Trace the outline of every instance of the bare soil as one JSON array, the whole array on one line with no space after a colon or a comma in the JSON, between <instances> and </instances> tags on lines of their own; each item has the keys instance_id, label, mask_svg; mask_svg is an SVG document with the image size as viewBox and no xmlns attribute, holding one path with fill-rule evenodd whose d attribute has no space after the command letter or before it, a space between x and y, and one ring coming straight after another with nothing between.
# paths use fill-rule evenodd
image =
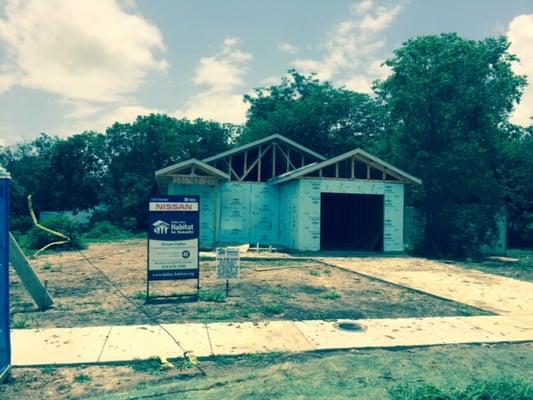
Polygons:
<instances>
[{"instance_id":1,"label":"bare soil","mask_svg":"<svg viewBox=\"0 0 533 400\"><path fill-rule=\"evenodd\" d=\"M216 279L216 265L214 261L201 261L201 295L199 301L169 302L162 304L145 304L146 276L146 241L134 240L125 242L92 244L84 253L140 307L156 317L159 322L204 322L229 320L242 321L246 320L283 319L299 320L308 319L373 318L468 315L481 315L489 313L468 306L437 298L306 260L274 260L242 261L241 279L230 283L229 297L225 298L225 282ZM76 251L44 255L32 261L39 275L47 284L55 303L52 308L44 312L38 311L15 273L11 270L11 315L13 328L63 327L103 325L145 324L151 322L129 303ZM167 281L151 283L151 292L158 295L195 294L197 281Z\"/></svg>"},{"instance_id":2,"label":"bare soil","mask_svg":"<svg viewBox=\"0 0 533 400\"><path fill-rule=\"evenodd\" d=\"M69 367L14 368L10 382L0 386L0 399L53 400L89 398L101 400L138 399L292 399L299 398L387 400L392 398L388 393L389 389L406 384L418 386L426 384L436 385L446 391L493 379L519 379L526 383L533 381L533 343L516 344L439 346L424 348L413 348L400 351L375 349L345 352L290 354L261 354L252 356L212 358L201 362L208 376L203 376L194 368L162 370L156 361L136 361L128 364Z\"/></svg>"}]
</instances>

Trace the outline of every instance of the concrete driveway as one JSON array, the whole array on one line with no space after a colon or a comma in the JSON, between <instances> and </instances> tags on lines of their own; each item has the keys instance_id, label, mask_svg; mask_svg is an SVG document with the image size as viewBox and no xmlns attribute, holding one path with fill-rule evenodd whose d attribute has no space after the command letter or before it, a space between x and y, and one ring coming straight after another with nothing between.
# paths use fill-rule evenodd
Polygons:
<instances>
[{"instance_id":1,"label":"concrete driveway","mask_svg":"<svg viewBox=\"0 0 533 400\"><path fill-rule=\"evenodd\" d=\"M406 258L402 257L388 258L316 258L316 260L327 264L373 278L410 288L442 298L466 304L501 315L533 315L533 283L518 280L469 269L462 268L436 261L418 258Z\"/></svg>"}]
</instances>

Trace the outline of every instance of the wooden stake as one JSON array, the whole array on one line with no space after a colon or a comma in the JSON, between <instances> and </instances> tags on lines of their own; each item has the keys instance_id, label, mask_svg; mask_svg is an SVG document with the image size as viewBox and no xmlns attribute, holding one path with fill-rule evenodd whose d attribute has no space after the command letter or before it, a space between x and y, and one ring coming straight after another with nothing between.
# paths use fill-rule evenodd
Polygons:
<instances>
[{"instance_id":1,"label":"wooden stake","mask_svg":"<svg viewBox=\"0 0 533 400\"><path fill-rule=\"evenodd\" d=\"M32 298L39 308L41 310L45 310L53 304L53 301L45 286L41 281L29 261L24 254L12 234L9 232L9 261L19 277L23 285L28 291Z\"/></svg>"}]
</instances>

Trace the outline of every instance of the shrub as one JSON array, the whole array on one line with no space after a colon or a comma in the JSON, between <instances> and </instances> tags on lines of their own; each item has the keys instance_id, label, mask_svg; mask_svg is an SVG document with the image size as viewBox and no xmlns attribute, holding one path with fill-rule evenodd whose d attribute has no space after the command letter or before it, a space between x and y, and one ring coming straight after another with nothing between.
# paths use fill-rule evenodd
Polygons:
<instances>
[{"instance_id":1,"label":"shrub","mask_svg":"<svg viewBox=\"0 0 533 400\"><path fill-rule=\"evenodd\" d=\"M131 233L120 227L115 225L108 221L103 221L96 223L85 235L84 233L84 238L93 241L108 241L123 240L131 237Z\"/></svg>"},{"instance_id":2,"label":"shrub","mask_svg":"<svg viewBox=\"0 0 533 400\"><path fill-rule=\"evenodd\" d=\"M52 247L51 249L58 250L77 250L87 248L81 237L79 224L64 216L53 216L42 221L42 225L53 230L60 232L71 239L68 243ZM27 246L31 249L35 250L40 249L50 243L62 240L60 237L51 234L41 229L34 226L29 230L27 237Z\"/></svg>"},{"instance_id":3,"label":"shrub","mask_svg":"<svg viewBox=\"0 0 533 400\"><path fill-rule=\"evenodd\" d=\"M30 216L14 216L10 218L10 231L14 232L15 233L22 234L28 232L33 226L33 222Z\"/></svg>"}]
</instances>

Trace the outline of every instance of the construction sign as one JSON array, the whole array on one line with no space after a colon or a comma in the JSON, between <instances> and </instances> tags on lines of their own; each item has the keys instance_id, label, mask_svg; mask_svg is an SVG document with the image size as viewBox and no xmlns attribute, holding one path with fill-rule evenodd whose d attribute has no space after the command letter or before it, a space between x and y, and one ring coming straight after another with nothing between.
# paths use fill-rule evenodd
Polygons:
<instances>
[{"instance_id":1,"label":"construction sign","mask_svg":"<svg viewBox=\"0 0 533 400\"><path fill-rule=\"evenodd\" d=\"M149 204L148 249L148 281L164 280L197 279L199 275L199 196L163 196L151 198Z\"/></svg>"},{"instance_id":2,"label":"construction sign","mask_svg":"<svg viewBox=\"0 0 533 400\"><path fill-rule=\"evenodd\" d=\"M239 278L240 260L240 253L238 248L225 247L225 248L216 248L217 268L217 279L234 279Z\"/></svg>"}]
</instances>

